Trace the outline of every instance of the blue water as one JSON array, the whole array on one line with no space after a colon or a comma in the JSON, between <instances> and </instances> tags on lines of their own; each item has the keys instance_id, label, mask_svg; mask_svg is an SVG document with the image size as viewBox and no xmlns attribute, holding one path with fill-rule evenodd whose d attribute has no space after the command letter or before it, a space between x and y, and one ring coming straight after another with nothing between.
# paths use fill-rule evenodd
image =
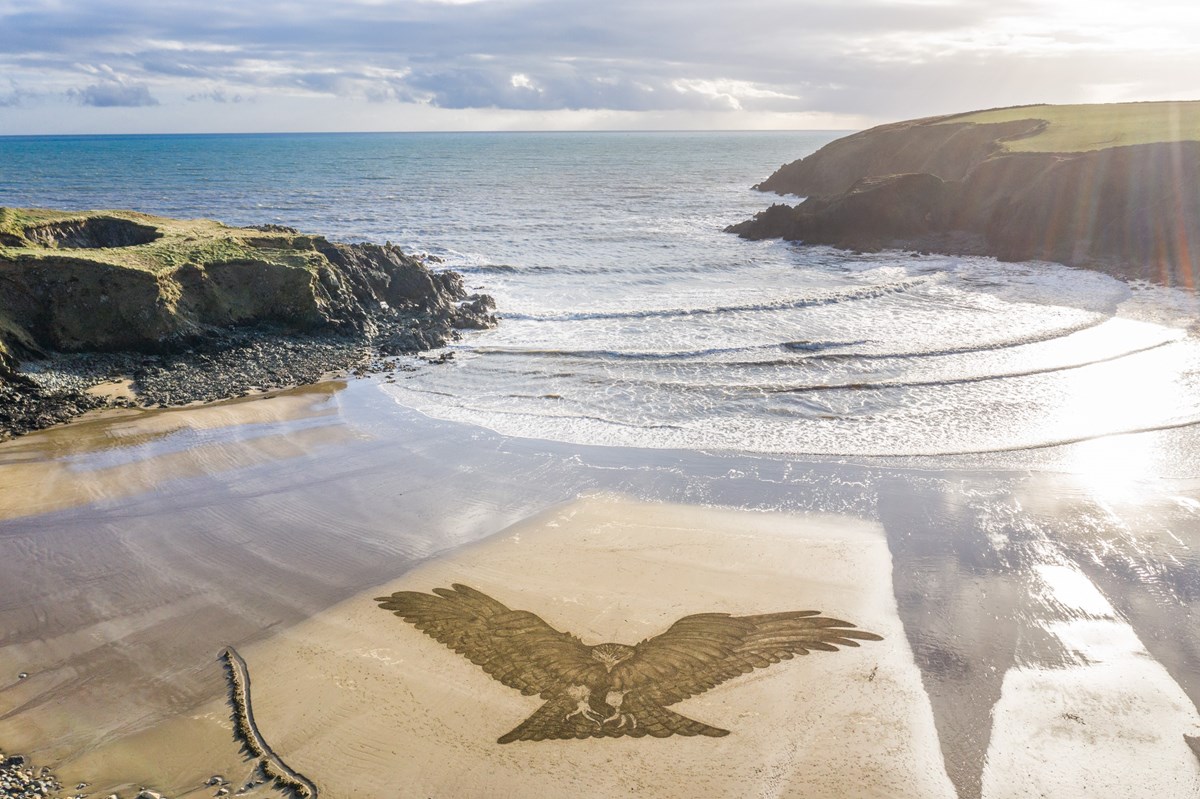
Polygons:
<instances>
[{"instance_id":1,"label":"blue water","mask_svg":"<svg viewBox=\"0 0 1200 799\"><path fill-rule=\"evenodd\" d=\"M721 231L777 200L748 188L781 164L810 153L835 133L519 133L72 137L0 138L0 205L76 208L120 207L174 216L216 218L232 224L283 223L341 240L392 241L463 272L471 288L494 294L504 320L498 329L464 335L452 365L415 371L387 389L401 403L435 416L482 425L507 434L587 443L840 456L877 455L922 456L1023 450L1141 430L1186 429L1200 420L1200 356L1195 295L1118 281L1100 274L1048 264L1002 264L991 259L924 256L895 252L860 254L774 242L748 243ZM1157 455L1142 453L1150 470Z\"/></svg>"}]
</instances>

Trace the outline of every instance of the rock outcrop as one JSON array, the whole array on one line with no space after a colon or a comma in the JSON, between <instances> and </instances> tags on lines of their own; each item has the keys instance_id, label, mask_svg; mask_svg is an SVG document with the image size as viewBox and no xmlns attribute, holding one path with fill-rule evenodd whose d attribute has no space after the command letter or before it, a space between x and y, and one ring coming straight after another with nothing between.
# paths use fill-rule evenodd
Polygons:
<instances>
[{"instance_id":1,"label":"rock outcrop","mask_svg":"<svg viewBox=\"0 0 1200 799\"><path fill-rule=\"evenodd\" d=\"M312 342L332 360L345 359L355 343L369 343L388 355L437 348L456 336L458 329L494 326L490 297L468 296L459 274L446 270L436 271L392 245L341 244L281 226L237 228L206 220L182 221L125 212L72 213L0 208L0 419L0 435L46 425L97 404L80 382L48 392L18 370L19 363L67 353L144 355L151 359L205 358L212 362L236 347L270 362L269 376L247 375L221 395L288 382L278 356L283 346L294 360L296 341ZM304 380L323 371L315 367L289 373L291 380ZM109 358L110 373L123 362ZM180 401L198 398L191 392L179 396ZM344 346L325 347L326 339ZM269 338L271 353L261 352Z\"/></svg>"},{"instance_id":2,"label":"rock outcrop","mask_svg":"<svg viewBox=\"0 0 1200 799\"><path fill-rule=\"evenodd\" d=\"M963 254L989 254L1005 260L1048 260L1171 285L1195 287L1200 276L1200 141L1170 141L1069 152L1010 152L1003 146L1017 138L1036 136L1047 124L1038 118L982 125L937 118L883 126L837 140L808 157L783 167L755 188L807 197L798 206L775 205L751 219L727 229L749 239L777 238L856 249L900 248Z\"/></svg>"},{"instance_id":3,"label":"rock outcrop","mask_svg":"<svg viewBox=\"0 0 1200 799\"><path fill-rule=\"evenodd\" d=\"M328 330L363 331L385 321L418 322L446 333L454 327L488 325L494 321L478 307L461 305L466 296L460 276L450 271L434 272L393 245L337 244L287 228L234 229L214 222L182 222L128 213L93 214L79 217L0 208L0 225L6 244L0 252L0 338L16 351L159 351L175 348L214 329L270 322L300 331Z\"/></svg>"}]
</instances>

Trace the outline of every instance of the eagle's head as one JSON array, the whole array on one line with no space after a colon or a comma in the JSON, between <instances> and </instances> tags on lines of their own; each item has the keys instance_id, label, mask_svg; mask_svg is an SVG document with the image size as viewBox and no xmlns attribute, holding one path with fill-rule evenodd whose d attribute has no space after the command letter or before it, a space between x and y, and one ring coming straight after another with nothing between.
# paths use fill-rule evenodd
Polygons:
<instances>
[{"instance_id":1,"label":"eagle's head","mask_svg":"<svg viewBox=\"0 0 1200 799\"><path fill-rule=\"evenodd\" d=\"M619 663L631 657L635 652L635 648L627 645L612 643L604 643L591 648L591 657L601 662L609 672Z\"/></svg>"}]
</instances>

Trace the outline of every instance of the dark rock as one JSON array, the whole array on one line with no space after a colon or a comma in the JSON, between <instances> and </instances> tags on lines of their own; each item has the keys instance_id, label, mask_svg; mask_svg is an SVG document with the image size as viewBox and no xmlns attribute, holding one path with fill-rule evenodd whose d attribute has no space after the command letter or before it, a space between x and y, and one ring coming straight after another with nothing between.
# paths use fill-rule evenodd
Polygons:
<instances>
[{"instance_id":1,"label":"dark rock","mask_svg":"<svg viewBox=\"0 0 1200 799\"><path fill-rule=\"evenodd\" d=\"M1193 287L1200 281L1200 142L1187 141L1146 144L1067 153L1009 153L996 150L1003 137L1021 133L1021 124L989 125L930 124L928 119L877 128L836 141L806 158L782 168L757 188L801 194L808 198L797 206L776 205L726 230L751 239L777 238L863 250L890 247L957 254L989 254L1005 260L1047 260L1165 284ZM991 136L991 150L980 143Z\"/></svg>"},{"instance_id":2,"label":"dark rock","mask_svg":"<svg viewBox=\"0 0 1200 799\"><path fill-rule=\"evenodd\" d=\"M263 232L280 233L294 234L299 235L300 231L293 227L270 223L265 224L246 226L246 229L255 230Z\"/></svg>"},{"instance_id":3,"label":"dark rock","mask_svg":"<svg viewBox=\"0 0 1200 799\"><path fill-rule=\"evenodd\" d=\"M476 329L487 329L495 326L497 322L496 316L490 312L496 308L493 298L488 295L473 294L459 306L454 317L456 326L461 328Z\"/></svg>"},{"instance_id":4,"label":"dark rock","mask_svg":"<svg viewBox=\"0 0 1200 799\"><path fill-rule=\"evenodd\" d=\"M851 189L831 199L812 197L794 208L783 205L774 205L751 220L726 229L747 238L778 238L861 249L877 249L897 241L917 238L946 229L958 188L930 174L901 174L877 178L861 178Z\"/></svg>"},{"instance_id":5,"label":"dark rock","mask_svg":"<svg viewBox=\"0 0 1200 799\"><path fill-rule=\"evenodd\" d=\"M934 117L888 124L837 139L807 157L783 166L754 188L762 191L803 196L832 197L848 191L862 178L909 173L927 173L949 181L960 181L978 164L998 153L1006 140L1035 134L1045 128L1043 120L1031 119L994 124L953 123L950 117Z\"/></svg>"}]
</instances>

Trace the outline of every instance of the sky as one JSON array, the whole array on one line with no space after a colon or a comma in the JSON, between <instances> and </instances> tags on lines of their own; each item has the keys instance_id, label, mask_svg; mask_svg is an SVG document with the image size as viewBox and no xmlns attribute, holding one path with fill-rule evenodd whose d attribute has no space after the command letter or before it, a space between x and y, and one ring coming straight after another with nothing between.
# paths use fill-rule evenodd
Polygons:
<instances>
[{"instance_id":1,"label":"sky","mask_svg":"<svg viewBox=\"0 0 1200 799\"><path fill-rule=\"evenodd\" d=\"M858 129L888 121L1017 104L1200 98L1200 5L1191 0L422 0L0 0L0 134L449 130L738 129Z\"/></svg>"}]
</instances>

